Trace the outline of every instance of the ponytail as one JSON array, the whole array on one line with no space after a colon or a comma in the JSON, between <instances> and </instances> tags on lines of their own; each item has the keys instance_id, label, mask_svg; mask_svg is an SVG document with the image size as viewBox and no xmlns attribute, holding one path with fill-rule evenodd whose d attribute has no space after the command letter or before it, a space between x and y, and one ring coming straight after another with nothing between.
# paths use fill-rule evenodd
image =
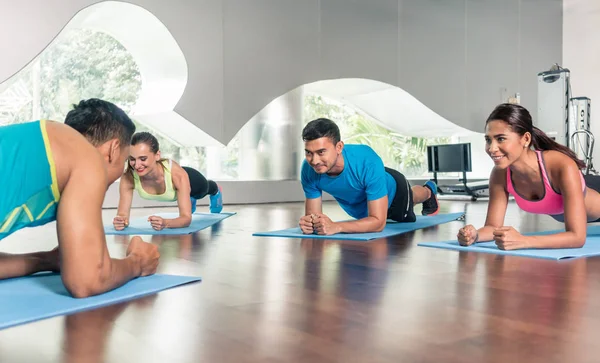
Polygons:
<instances>
[{"instance_id":1,"label":"ponytail","mask_svg":"<svg viewBox=\"0 0 600 363\"><path fill-rule=\"evenodd\" d=\"M552 139L545 133L537 127L533 126L532 131L532 145L534 149L539 150L554 150L562 153L566 155L576 162L579 169L585 169L586 167L585 163L577 157L577 156L572 150L565 146L558 143Z\"/></svg>"}]
</instances>

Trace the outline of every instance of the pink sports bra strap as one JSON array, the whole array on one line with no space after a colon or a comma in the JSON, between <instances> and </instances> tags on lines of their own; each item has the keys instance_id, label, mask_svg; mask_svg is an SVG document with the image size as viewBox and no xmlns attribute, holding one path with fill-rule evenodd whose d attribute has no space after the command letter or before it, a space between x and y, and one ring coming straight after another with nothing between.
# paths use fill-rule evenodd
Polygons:
<instances>
[{"instance_id":1,"label":"pink sports bra strap","mask_svg":"<svg viewBox=\"0 0 600 363\"><path fill-rule=\"evenodd\" d=\"M531 201L525 199L516 192L512 183L511 173L510 168L507 168L507 180L506 178L507 191L514 197L516 202L522 210L532 213L541 214L546 214L555 215L564 213L563 196L555 191L552 187L546 170L542 155L542 151L535 150L542 176L544 187L544 197L540 200ZM579 174L582 182L582 190L585 191L586 187L585 180L582 173Z\"/></svg>"},{"instance_id":2,"label":"pink sports bra strap","mask_svg":"<svg viewBox=\"0 0 600 363\"><path fill-rule=\"evenodd\" d=\"M539 167L541 171L543 181L545 186L546 192L547 193L548 193L548 189L553 190L549 179L546 170L545 163L543 162L542 155L540 150L535 150L537 157Z\"/></svg>"}]
</instances>

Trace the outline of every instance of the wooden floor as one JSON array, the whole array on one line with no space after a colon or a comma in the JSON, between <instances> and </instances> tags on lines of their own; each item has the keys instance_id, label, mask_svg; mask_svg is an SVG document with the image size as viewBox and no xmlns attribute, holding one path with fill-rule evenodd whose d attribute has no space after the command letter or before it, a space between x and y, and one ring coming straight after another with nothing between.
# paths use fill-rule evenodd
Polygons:
<instances>
[{"instance_id":1,"label":"wooden floor","mask_svg":"<svg viewBox=\"0 0 600 363\"><path fill-rule=\"evenodd\" d=\"M162 257L159 273L201 275L203 282L167 290L148 298L64 317L59 317L0 331L0 362L345 362L509 362L599 362L600 347L600 257L557 262L535 259L460 252L418 247L417 242L453 239L464 222L458 221L386 239L362 242L251 237L252 232L294 227L304 207L299 203L252 206L226 206L226 211L236 211L237 215L194 235L154 237L150 241L159 245ZM20 232L1 242L0 249L7 252L22 252L55 247L56 241L53 224ZM466 211L466 223L481 225L485 219L486 201L442 201L442 212ZM527 216L511 204L507 223L525 232L561 226L545 217ZM124 256L127 240L109 236L110 249L113 256ZM324 210L336 218L344 218L336 204L328 203ZM134 212L140 216L170 209L139 209ZM116 211L106 210L103 217L109 222Z\"/></svg>"}]
</instances>

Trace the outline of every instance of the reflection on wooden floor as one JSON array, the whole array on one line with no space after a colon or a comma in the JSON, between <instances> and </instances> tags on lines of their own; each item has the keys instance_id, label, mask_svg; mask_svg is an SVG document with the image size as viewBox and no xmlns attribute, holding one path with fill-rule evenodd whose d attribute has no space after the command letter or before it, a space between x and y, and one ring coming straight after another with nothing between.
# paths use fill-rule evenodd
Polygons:
<instances>
[{"instance_id":1,"label":"reflection on wooden floor","mask_svg":"<svg viewBox=\"0 0 600 363\"><path fill-rule=\"evenodd\" d=\"M165 291L143 299L64 317L59 317L0 331L0 362L428 362L598 362L597 337L600 333L600 257L558 262L535 259L460 252L417 247L417 242L453 239L464 222L479 225L485 221L486 202L442 201L442 213L466 211L466 219L385 239L367 242L251 237L252 232L294 227L304 207L301 203L248 206L225 206L237 215L196 234L179 236L144 236L145 240L159 245L162 257L159 273L201 275L203 282ZM0 243L2 252L23 252L54 247L54 224L19 232ZM557 228L558 224L548 218L525 215L511 203L506 224L525 232ZM115 256L124 256L128 239L122 236L109 236L110 251ZM327 203L325 210L334 220L345 217L335 204ZM138 216L174 209L136 209ZM105 210L104 219L111 221L115 210Z\"/></svg>"}]
</instances>

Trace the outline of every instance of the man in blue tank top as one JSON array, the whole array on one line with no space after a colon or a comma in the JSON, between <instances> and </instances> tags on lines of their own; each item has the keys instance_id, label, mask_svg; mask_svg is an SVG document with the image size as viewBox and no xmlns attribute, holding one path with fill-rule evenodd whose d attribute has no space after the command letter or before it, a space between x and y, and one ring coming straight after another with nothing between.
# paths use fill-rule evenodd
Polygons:
<instances>
[{"instance_id":1,"label":"man in blue tank top","mask_svg":"<svg viewBox=\"0 0 600 363\"><path fill-rule=\"evenodd\" d=\"M66 289L75 297L86 297L103 293L118 287L134 278L155 273L159 257L157 246L143 241L137 236L131 239L124 259L111 258L106 243L102 219L102 206L107 188L122 174L126 160L129 156L130 140L136 128L133 122L117 105L98 99L83 100L69 112L64 123L42 120L0 127L0 181L3 191L0 201L0 241L22 229L46 224L55 221L58 237L58 247L48 251L20 254L0 253L0 280L47 271L59 272Z\"/></svg>"},{"instance_id":2,"label":"man in blue tank top","mask_svg":"<svg viewBox=\"0 0 600 363\"><path fill-rule=\"evenodd\" d=\"M398 171L385 167L381 159L372 148L366 145L346 145L342 142L338 126L329 119L321 118L309 122L305 127L302 134L305 145L305 158L301 171L301 180L306 199L305 204L305 214L300 220L299 226L305 234L314 234L329 235L339 233L355 233L378 232L384 229L387 218L399 222L415 222L416 218L413 209L415 204L423 203L422 215L433 215L438 214L437 187L433 181L429 181L423 186L411 186L405 177ZM331 194L347 214L356 219L352 221L334 222L322 212L322 191Z\"/></svg>"}]
</instances>

